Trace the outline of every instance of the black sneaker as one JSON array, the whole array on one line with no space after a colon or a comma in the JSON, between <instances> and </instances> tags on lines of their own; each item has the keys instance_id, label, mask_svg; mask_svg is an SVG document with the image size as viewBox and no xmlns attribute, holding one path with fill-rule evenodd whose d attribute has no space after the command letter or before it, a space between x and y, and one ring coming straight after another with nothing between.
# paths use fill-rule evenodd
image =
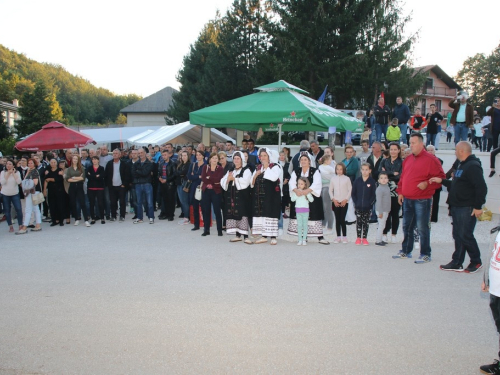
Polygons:
<instances>
[{"instance_id":1,"label":"black sneaker","mask_svg":"<svg viewBox=\"0 0 500 375\"><path fill-rule=\"evenodd\" d=\"M445 265L441 265L440 268L441 270L448 271L463 272L463 266L461 265L459 265L453 262L451 262Z\"/></svg>"},{"instance_id":2,"label":"black sneaker","mask_svg":"<svg viewBox=\"0 0 500 375\"><path fill-rule=\"evenodd\" d=\"M482 268L482 264L472 264L472 263L463 271L466 273L474 273L478 271Z\"/></svg>"},{"instance_id":3,"label":"black sneaker","mask_svg":"<svg viewBox=\"0 0 500 375\"><path fill-rule=\"evenodd\" d=\"M381 241L379 242L375 242L375 245L380 246L384 246L387 244L385 242Z\"/></svg>"},{"instance_id":4,"label":"black sneaker","mask_svg":"<svg viewBox=\"0 0 500 375\"><path fill-rule=\"evenodd\" d=\"M132 220L136 220L137 218L137 217L135 214L132 218Z\"/></svg>"},{"instance_id":5,"label":"black sneaker","mask_svg":"<svg viewBox=\"0 0 500 375\"><path fill-rule=\"evenodd\" d=\"M480 372L484 374L498 374L500 375L500 365L498 360L494 360L494 363L487 365L480 366Z\"/></svg>"}]
</instances>

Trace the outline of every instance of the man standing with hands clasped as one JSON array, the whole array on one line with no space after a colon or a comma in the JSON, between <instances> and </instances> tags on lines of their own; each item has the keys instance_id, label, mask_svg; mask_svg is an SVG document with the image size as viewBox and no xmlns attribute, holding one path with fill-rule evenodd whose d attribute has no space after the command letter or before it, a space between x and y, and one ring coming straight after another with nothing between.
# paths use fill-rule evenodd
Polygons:
<instances>
[{"instance_id":1,"label":"man standing with hands clasped","mask_svg":"<svg viewBox=\"0 0 500 375\"><path fill-rule=\"evenodd\" d=\"M414 244L414 230L416 225L419 231L421 246L419 259L414 262L420 264L431 262L430 231L430 219L432 198L436 189L442 186L438 182L430 184L429 182L434 176L444 180L445 175L439 160L425 150L423 139L421 133L413 133L410 138L410 147L412 154L408 156L404 159L401 175L397 190L399 203L403 205L403 227L404 239L402 244L402 248L397 255L393 256L393 259L404 259L411 258Z\"/></svg>"},{"instance_id":2,"label":"man standing with hands clasped","mask_svg":"<svg viewBox=\"0 0 500 375\"><path fill-rule=\"evenodd\" d=\"M471 273L477 272L482 266L480 251L476 240L474 236L474 231L478 217L482 214L482 207L486 200L487 190L480 161L472 153L472 147L470 142L462 141L457 144L455 152L457 158L460 162L452 180L448 180L437 177L429 179L430 184L441 183L448 188L449 192L448 200L450 205L453 224L453 236L455 244L455 250L452 256L452 261L445 265L440 266L441 270ZM470 265L463 271L463 265L466 251L470 258Z\"/></svg>"}]
</instances>

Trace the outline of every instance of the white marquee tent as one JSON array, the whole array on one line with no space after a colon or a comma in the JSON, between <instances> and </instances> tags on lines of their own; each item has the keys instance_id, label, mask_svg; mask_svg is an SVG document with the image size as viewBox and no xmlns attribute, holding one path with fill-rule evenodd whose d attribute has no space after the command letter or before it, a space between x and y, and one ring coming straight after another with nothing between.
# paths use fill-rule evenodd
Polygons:
<instances>
[{"instance_id":1,"label":"white marquee tent","mask_svg":"<svg viewBox=\"0 0 500 375\"><path fill-rule=\"evenodd\" d=\"M133 139L129 138L127 142L137 145L159 145L168 142L175 144L184 144L196 142L201 142L202 127L190 124L188 121L183 123L171 126L164 126L149 134L141 138L135 137ZM225 142L229 140L235 142L235 140L216 129L211 128L211 142Z\"/></svg>"},{"instance_id":2,"label":"white marquee tent","mask_svg":"<svg viewBox=\"0 0 500 375\"><path fill-rule=\"evenodd\" d=\"M79 131L93 138L98 145L100 144L117 143L121 142L125 143L128 142L128 139L139 135L142 137L162 127L160 126L150 126L146 127L124 127L114 128L92 129L84 129Z\"/></svg>"}]
</instances>

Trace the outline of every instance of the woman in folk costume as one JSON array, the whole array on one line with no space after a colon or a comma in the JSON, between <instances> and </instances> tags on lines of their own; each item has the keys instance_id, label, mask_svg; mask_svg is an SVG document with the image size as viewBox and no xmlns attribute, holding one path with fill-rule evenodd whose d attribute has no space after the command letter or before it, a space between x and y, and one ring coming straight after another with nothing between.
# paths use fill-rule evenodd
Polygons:
<instances>
[{"instance_id":1,"label":"woman in folk costume","mask_svg":"<svg viewBox=\"0 0 500 375\"><path fill-rule=\"evenodd\" d=\"M293 191L297 195L302 195L310 193L313 195L314 199L309 205L309 213L308 230L307 232L309 237L318 237L319 243L324 244L330 244L323 236L323 229L322 222L324 218L323 205L321 196L322 188L321 173L315 168L311 167L311 161L310 157L306 152L299 157L300 167L292 172L289 184L291 193ZM295 204L292 202L290 206L290 219L288 229L288 234L297 236L297 221L296 217ZM306 190L301 190L297 189L297 180L301 177L306 177L310 183L310 187Z\"/></svg>"},{"instance_id":2,"label":"woman in folk costume","mask_svg":"<svg viewBox=\"0 0 500 375\"><path fill-rule=\"evenodd\" d=\"M242 241L241 234L246 244L252 244L252 242L248 237L250 228L249 223L249 219L252 209L250 196L252 177L252 173L246 164L246 157L244 153L237 151L233 153L233 161L234 167L227 171L221 181L221 185L224 190L225 206L226 230L227 234L236 234L236 237L231 239L230 242L235 242Z\"/></svg>"},{"instance_id":3,"label":"woman in folk costume","mask_svg":"<svg viewBox=\"0 0 500 375\"><path fill-rule=\"evenodd\" d=\"M278 162L279 156L278 152L262 146L259 150L259 157L261 164L257 167L252 176L253 198L253 220L252 233L263 236L255 241L257 245L268 241L268 237L271 237L271 245L277 245L276 237L278 236L278 224L281 212L281 197L283 174L282 169Z\"/></svg>"}]
</instances>

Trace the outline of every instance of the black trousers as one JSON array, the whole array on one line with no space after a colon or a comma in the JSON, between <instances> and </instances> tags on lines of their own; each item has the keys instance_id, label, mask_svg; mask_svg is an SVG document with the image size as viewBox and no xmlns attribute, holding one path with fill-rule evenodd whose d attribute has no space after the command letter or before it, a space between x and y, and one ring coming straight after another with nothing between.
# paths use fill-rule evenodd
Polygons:
<instances>
[{"instance_id":1,"label":"black trousers","mask_svg":"<svg viewBox=\"0 0 500 375\"><path fill-rule=\"evenodd\" d=\"M83 182L72 182L70 184L68 193L69 193L70 202L72 209L73 216L75 220L81 220L81 216L79 211L77 208L77 200L80 205L81 211L83 211L85 221L88 220L89 216L86 208L85 199L83 188Z\"/></svg>"},{"instance_id":2,"label":"black trousers","mask_svg":"<svg viewBox=\"0 0 500 375\"><path fill-rule=\"evenodd\" d=\"M398 197L391 196L391 209L389 213L383 233L385 236L392 228L392 235L397 235L397 231L398 233L400 219L399 218L399 213L401 206L398 202Z\"/></svg>"},{"instance_id":3,"label":"black trousers","mask_svg":"<svg viewBox=\"0 0 500 375\"><path fill-rule=\"evenodd\" d=\"M431 222L437 223L438 221L439 205L441 189L437 189L439 190L436 190L433 196L432 206L431 211Z\"/></svg>"},{"instance_id":4,"label":"black trousers","mask_svg":"<svg viewBox=\"0 0 500 375\"><path fill-rule=\"evenodd\" d=\"M206 189L202 194L202 209L204 224L204 232L210 232L211 212L212 205L216 219L217 229L218 233L222 231L222 226L221 203L221 198L222 194L216 194L213 189Z\"/></svg>"},{"instance_id":5,"label":"black trousers","mask_svg":"<svg viewBox=\"0 0 500 375\"><path fill-rule=\"evenodd\" d=\"M366 239L367 237L369 226L369 221L371 213L371 210L355 210L356 219L356 224L357 238Z\"/></svg>"},{"instance_id":6,"label":"black trousers","mask_svg":"<svg viewBox=\"0 0 500 375\"><path fill-rule=\"evenodd\" d=\"M161 194L162 198L162 211L160 214L161 216L165 216L168 218L173 218L174 216L176 205L176 185L174 184L165 183L160 185Z\"/></svg>"},{"instance_id":7,"label":"black trousers","mask_svg":"<svg viewBox=\"0 0 500 375\"><path fill-rule=\"evenodd\" d=\"M49 189L48 192L48 201L51 218L52 223L61 222L67 217L67 195L65 191L60 191Z\"/></svg>"},{"instance_id":8,"label":"black trousers","mask_svg":"<svg viewBox=\"0 0 500 375\"><path fill-rule=\"evenodd\" d=\"M500 153L500 148L496 147L491 151L490 158L490 167L493 169L495 169L496 156Z\"/></svg>"},{"instance_id":9,"label":"black trousers","mask_svg":"<svg viewBox=\"0 0 500 375\"><path fill-rule=\"evenodd\" d=\"M332 208L335 216L335 221L337 237L341 236L346 237L346 215L348 207L348 203L343 207L338 207L332 204Z\"/></svg>"},{"instance_id":10,"label":"black trousers","mask_svg":"<svg viewBox=\"0 0 500 375\"><path fill-rule=\"evenodd\" d=\"M90 215L92 219L93 220L97 220L95 219L100 218L102 221L104 218L104 190L93 190L89 189L88 188L87 193L89 199L90 207ZM96 217L95 212L95 204L97 198L98 212L99 210L99 217Z\"/></svg>"},{"instance_id":11,"label":"black trousers","mask_svg":"<svg viewBox=\"0 0 500 375\"><path fill-rule=\"evenodd\" d=\"M123 218L125 217L126 205L126 188L121 186L113 186L109 188L110 201L111 211L111 217L116 219L117 215L118 205L118 200L120 203L120 217Z\"/></svg>"},{"instance_id":12,"label":"black trousers","mask_svg":"<svg viewBox=\"0 0 500 375\"><path fill-rule=\"evenodd\" d=\"M500 333L500 298L492 294L490 294L490 304L489 304L495 324L498 333ZM500 356L500 341L499 343L499 358Z\"/></svg>"}]
</instances>

